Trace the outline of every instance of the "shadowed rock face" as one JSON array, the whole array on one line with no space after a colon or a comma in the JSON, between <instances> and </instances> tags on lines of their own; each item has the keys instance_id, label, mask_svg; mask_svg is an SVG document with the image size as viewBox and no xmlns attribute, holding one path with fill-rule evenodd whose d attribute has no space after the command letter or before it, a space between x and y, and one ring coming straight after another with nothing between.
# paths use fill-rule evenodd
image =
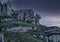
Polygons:
<instances>
[{"instance_id":1,"label":"shadowed rock face","mask_svg":"<svg viewBox=\"0 0 60 42\"><path fill-rule=\"evenodd\" d=\"M4 15L12 15L10 14L11 13L11 3L10 0L3 0L3 1L0 1L0 13ZM3 1L5 1L3 2Z\"/></svg>"},{"instance_id":2,"label":"shadowed rock face","mask_svg":"<svg viewBox=\"0 0 60 42\"><path fill-rule=\"evenodd\" d=\"M51 26L53 27L49 27L44 31L47 36L47 38L50 40L47 42L56 42L60 41L60 28L55 26Z\"/></svg>"},{"instance_id":3,"label":"shadowed rock face","mask_svg":"<svg viewBox=\"0 0 60 42\"><path fill-rule=\"evenodd\" d=\"M4 37L2 33L0 33L0 42L4 42Z\"/></svg>"},{"instance_id":4,"label":"shadowed rock face","mask_svg":"<svg viewBox=\"0 0 60 42\"><path fill-rule=\"evenodd\" d=\"M13 17L15 14L16 19L19 20L31 23L39 24L39 20L41 19L40 15L36 14L33 13L35 12L31 9L24 9L26 10L14 11L13 9L13 15L12 13Z\"/></svg>"},{"instance_id":5,"label":"shadowed rock face","mask_svg":"<svg viewBox=\"0 0 60 42\"><path fill-rule=\"evenodd\" d=\"M48 27L48 29L44 31L47 33L51 33L49 34L56 33L60 33L60 28L58 27L54 27L56 26L52 27Z\"/></svg>"}]
</instances>

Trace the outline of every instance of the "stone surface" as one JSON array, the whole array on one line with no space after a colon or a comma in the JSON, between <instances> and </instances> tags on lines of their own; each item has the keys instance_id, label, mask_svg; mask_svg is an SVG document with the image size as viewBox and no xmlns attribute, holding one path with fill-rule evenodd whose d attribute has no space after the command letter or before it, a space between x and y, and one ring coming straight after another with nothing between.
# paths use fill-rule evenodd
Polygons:
<instances>
[{"instance_id":1,"label":"stone surface","mask_svg":"<svg viewBox=\"0 0 60 42\"><path fill-rule=\"evenodd\" d=\"M36 30L38 29L30 27L24 27L20 26L18 27L14 27L6 29L6 31L10 31L17 32L26 32Z\"/></svg>"},{"instance_id":2,"label":"stone surface","mask_svg":"<svg viewBox=\"0 0 60 42\"><path fill-rule=\"evenodd\" d=\"M0 42L4 42L4 37L2 33L0 33Z\"/></svg>"}]
</instances>

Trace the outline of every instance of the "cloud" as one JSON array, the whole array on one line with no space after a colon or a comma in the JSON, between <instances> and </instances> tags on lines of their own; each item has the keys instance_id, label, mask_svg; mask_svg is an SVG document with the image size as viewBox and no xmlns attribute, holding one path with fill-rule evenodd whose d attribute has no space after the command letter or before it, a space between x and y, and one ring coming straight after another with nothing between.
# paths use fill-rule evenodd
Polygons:
<instances>
[{"instance_id":1,"label":"cloud","mask_svg":"<svg viewBox=\"0 0 60 42\"><path fill-rule=\"evenodd\" d=\"M51 17L46 17L41 19L40 22L42 24L48 26L59 26L60 28L60 16L49 16Z\"/></svg>"}]
</instances>

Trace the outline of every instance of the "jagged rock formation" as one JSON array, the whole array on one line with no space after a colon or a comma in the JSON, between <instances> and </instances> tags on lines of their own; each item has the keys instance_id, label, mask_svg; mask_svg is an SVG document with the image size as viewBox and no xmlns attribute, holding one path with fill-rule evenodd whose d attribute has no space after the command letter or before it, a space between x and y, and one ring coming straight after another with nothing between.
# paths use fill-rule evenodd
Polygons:
<instances>
[{"instance_id":1,"label":"jagged rock formation","mask_svg":"<svg viewBox=\"0 0 60 42\"><path fill-rule=\"evenodd\" d=\"M32 9L28 9L17 11L16 11L12 9L11 8L11 4L10 0L6 1L8 2L1 3L1 0L0 3L0 15L8 16L12 17L12 15L14 19L15 17L18 21L19 20L32 23L39 24L39 20L41 19L40 15L36 14L37 15L34 15L34 11ZM12 12L12 10L13 10L13 11Z\"/></svg>"},{"instance_id":2,"label":"jagged rock formation","mask_svg":"<svg viewBox=\"0 0 60 42\"><path fill-rule=\"evenodd\" d=\"M40 15L36 14L35 16L34 13L32 9L24 9L26 10L14 11L13 12L12 16L13 16L18 20L19 20L32 23L37 24L39 24L39 20L41 19Z\"/></svg>"},{"instance_id":3,"label":"jagged rock formation","mask_svg":"<svg viewBox=\"0 0 60 42\"><path fill-rule=\"evenodd\" d=\"M44 31L47 37L47 42L59 42L60 40L60 27L55 26L51 26L51 27L44 28L46 29Z\"/></svg>"},{"instance_id":4,"label":"jagged rock formation","mask_svg":"<svg viewBox=\"0 0 60 42\"><path fill-rule=\"evenodd\" d=\"M0 13L4 15L10 15L11 11L11 4L10 0L6 0L8 1L2 3L0 0Z\"/></svg>"},{"instance_id":5,"label":"jagged rock formation","mask_svg":"<svg viewBox=\"0 0 60 42\"><path fill-rule=\"evenodd\" d=\"M7 22L11 21L9 22L16 21L16 22L19 21L30 23L34 24L39 25L39 20L41 19L40 15L36 14L33 13L35 12L31 9L28 9L16 11L12 9L11 11L11 6L10 1L6 1L8 2L1 3L1 16L0 14L1 20L0 21L3 22ZM38 28L33 26L32 26L31 28ZM12 27L14 24L12 26L12 23L10 23ZM29 27L29 28L31 27L27 26L25 27ZM15 25L17 25L16 23ZM8 25L8 24L7 23L7 25ZM17 29L18 29L18 28L17 27Z\"/></svg>"},{"instance_id":6,"label":"jagged rock formation","mask_svg":"<svg viewBox=\"0 0 60 42\"><path fill-rule=\"evenodd\" d=\"M8 1L1 3L0 1L0 34L4 35L2 36L0 36L1 37L0 40L2 42L45 42L46 41L44 32L43 32L41 28L44 28L42 27L44 26L40 25L39 20L41 19L40 15L36 14L33 13L35 12L31 9L20 10L18 11L11 9L11 4L10 0L6 0ZM2 39L3 36L4 39Z\"/></svg>"}]
</instances>

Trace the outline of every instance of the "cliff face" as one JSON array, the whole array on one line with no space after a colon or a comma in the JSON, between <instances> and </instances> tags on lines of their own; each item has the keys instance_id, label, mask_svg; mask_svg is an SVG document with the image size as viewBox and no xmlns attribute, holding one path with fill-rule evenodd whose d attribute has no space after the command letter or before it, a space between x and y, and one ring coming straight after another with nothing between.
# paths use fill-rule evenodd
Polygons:
<instances>
[{"instance_id":1,"label":"cliff face","mask_svg":"<svg viewBox=\"0 0 60 42\"><path fill-rule=\"evenodd\" d=\"M39 20L41 19L40 15L33 13L35 12L31 9L24 9L26 10L14 11L13 9L12 14L12 16L16 19L22 21L29 22L30 23L39 24Z\"/></svg>"},{"instance_id":2,"label":"cliff face","mask_svg":"<svg viewBox=\"0 0 60 42\"><path fill-rule=\"evenodd\" d=\"M45 39L45 35L41 28L43 28L43 26L40 27L39 19L40 20L41 19L40 15L33 13L35 12L31 9L26 9L17 11L12 9L11 10L11 5L9 1L2 3L0 1L0 35L2 32L3 36L4 37L1 36L0 42L1 41L3 40L3 42L45 42L46 40ZM3 37L5 38L3 39L2 40Z\"/></svg>"},{"instance_id":3,"label":"cliff face","mask_svg":"<svg viewBox=\"0 0 60 42\"><path fill-rule=\"evenodd\" d=\"M35 27L30 27L26 26L22 27L24 26L20 26L18 27L14 27L6 29L6 31L17 32L27 32L32 31L36 31L38 29Z\"/></svg>"}]
</instances>

